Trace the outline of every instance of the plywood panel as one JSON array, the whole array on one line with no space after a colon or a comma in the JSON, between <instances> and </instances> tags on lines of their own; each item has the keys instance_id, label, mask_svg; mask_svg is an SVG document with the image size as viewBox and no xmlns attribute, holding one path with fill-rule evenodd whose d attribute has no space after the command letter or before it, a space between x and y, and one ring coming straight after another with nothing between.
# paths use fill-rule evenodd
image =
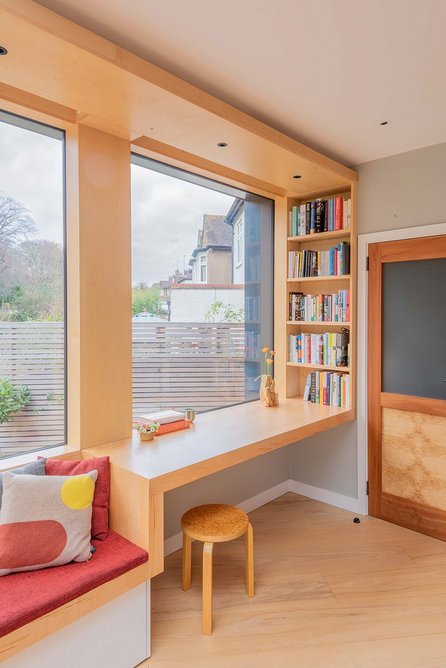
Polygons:
<instances>
[{"instance_id":1,"label":"plywood panel","mask_svg":"<svg viewBox=\"0 0 446 668\"><path fill-rule=\"evenodd\" d=\"M384 492L446 511L446 417L437 416L388 408L382 408L382 487Z\"/></svg>"}]
</instances>

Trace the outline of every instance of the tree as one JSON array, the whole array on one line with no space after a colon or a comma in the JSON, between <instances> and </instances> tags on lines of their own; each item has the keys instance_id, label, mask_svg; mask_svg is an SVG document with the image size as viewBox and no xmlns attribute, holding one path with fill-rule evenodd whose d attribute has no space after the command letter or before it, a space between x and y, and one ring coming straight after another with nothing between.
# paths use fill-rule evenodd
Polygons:
<instances>
[{"instance_id":1,"label":"tree","mask_svg":"<svg viewBox=\"0 0 446 668\"><path fill-rule=\"evenodd\" d=\"M10 251L19 243L25 240L35 232L35 225L33 219L24 205L4 193L0 193L0 273L4 272L10 264Z\"/></svg>"},{"instance_id":2,"label":"tree","mask_svg":"<svg viewBox=\"0 0 446 668\"><path fill-rule=\"evenodd\" d=\"M240 323L244 321L244 308L238 308L231 304L225 304L219 300L211 304L205 315L206 321L215 322Z\"/></svg>"},{"instance_id":3,"label":"tree","mask_svg":"<svg viewBox=\"0 0 446 668\"><path fill-rule=\"evenodd\" d=\"M142 312L147 312L158 316L161 312L161 292L159 284L155 284L150 287L141 287L146 284L141 284L132 290L132 311L133 315Z\"/></svg>"}]
</instances>

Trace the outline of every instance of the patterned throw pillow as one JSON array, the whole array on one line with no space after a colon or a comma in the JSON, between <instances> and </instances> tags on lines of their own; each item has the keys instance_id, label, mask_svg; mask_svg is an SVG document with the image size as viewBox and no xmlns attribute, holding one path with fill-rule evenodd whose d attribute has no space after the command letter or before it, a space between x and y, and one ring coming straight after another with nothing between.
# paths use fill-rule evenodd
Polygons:
<instances>
[{"instance_id":1,"label":"patterned throw pillow","mask_svg":"<svg viewBox=\"0 0 446 668\"><path fill-rule=\"evenodd\" d=\"M4 474L3 504L0 513L0 576L19 571L27 571L66 564L72 561L87 561L91 555L90 548L92 505L97 474L96 470L77 476L48 476L16 475L10 471Z\"/></svg>"},{"instance_id":2,"label":"patterned throw pillow","mask_svg":"<svg viewBox=\"0 0 446 668\"><path fill-rule=\"evenodd\" d=\"M98 476L95 487L95 492L93 501L92 522L91 534L93 539L104 540L108 537L109 511L110 483L110 463L109 456L102 456L79 461L71 460L67 460L47 459L45 469L46 475L56 475L63 476L83 474L93 470L98 470Z\"/></svg>"},{"instance_id":3,"label":"patterned throw pillow","mask_svg":"<svg viewBox=\"0 0 446 668\"><path fill-rule=\"evenodd\" d=\"M41 458L36 461L30 463L19 468L13 469L13 474L22 474L41 475L45 475L45 470L46 458ZM0 510L2 505L3 483L3 479L4 473L0 473Z\"/></svg>"}]
</instances>

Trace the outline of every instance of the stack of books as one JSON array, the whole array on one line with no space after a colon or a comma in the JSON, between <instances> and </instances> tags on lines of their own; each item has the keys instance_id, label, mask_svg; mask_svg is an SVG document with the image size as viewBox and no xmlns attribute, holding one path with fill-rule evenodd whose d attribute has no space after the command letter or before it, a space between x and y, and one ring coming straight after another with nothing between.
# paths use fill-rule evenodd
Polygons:
<instances>
[{"instance_id":1,"label":"stack of books","mask_svg":"<svg viewBox=\"0 0 446 668\"><path fill-rule=\"evenodd\" d=\"M167 410L143 415L139 417L139 423L146 424L158 423L160 426L156 433L159 435L168 433L188 428L190 427L190 421L185 418L185 414L181 412L172 410Z\"/></svg>"},{"instance_id":2,"label":"stack of books","mask_svg":"<svg viewBox=\"0 0 446 668\"><path fill-rule=\"evenodd\" d=\"M292 207L290 214L290 236L303 236L325 232L346 229L350 228L351 214L351 199L344 199L340 196L325 200L320 198L303 204Z\"/></svg>"}]
</instances>

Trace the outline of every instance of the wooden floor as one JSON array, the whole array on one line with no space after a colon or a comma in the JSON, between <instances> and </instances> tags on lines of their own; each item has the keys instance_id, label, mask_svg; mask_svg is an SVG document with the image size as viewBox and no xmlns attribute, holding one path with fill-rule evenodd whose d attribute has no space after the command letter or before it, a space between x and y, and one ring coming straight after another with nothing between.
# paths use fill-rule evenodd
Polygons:
<instances>
[{"instance_id":1,"label":"wooden floor","mask_svg":"<svg viewBox=\"0 0 446 668\"><path fill-rule=\"evenodd\" d=\"M198 668L446 668L446 543L373 518L361 518L361 524L352 523L354 514L290 493L249 514L255 531L256 596L251 600L245 595L243 541L216 545L214 552L214 635L210 637L201 636L201 543L193 546L193 586L187 593L181 590L181 551L166 558L166 571L152 581L153 643L149 668L175 668L179 666Z\"/></svg>"}]
</instances>

